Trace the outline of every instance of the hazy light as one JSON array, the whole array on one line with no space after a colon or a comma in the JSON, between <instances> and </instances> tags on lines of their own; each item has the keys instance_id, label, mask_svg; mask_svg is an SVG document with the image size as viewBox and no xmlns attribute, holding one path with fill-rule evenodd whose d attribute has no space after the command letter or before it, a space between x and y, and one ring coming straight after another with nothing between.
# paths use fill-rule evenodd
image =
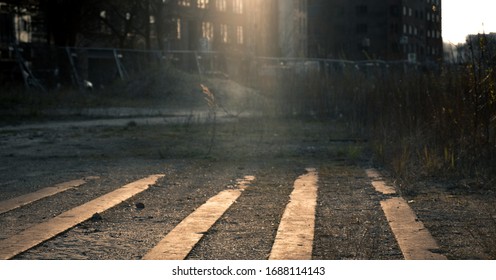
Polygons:
<instances>
[{"instance_id":1,"label":"hazy light","mask_svg":"<svg viewBox=\"0 0 496 280\"><path fill-rule=\"evenodd\" d=\"M462 0L446 0L442 2L443 36L444 41L453 43L455 44L465 42L466 36L471 34L496 32L496 17L494 17L494 0L472 0L469 2Z\"/></svg>"}]
</instances>

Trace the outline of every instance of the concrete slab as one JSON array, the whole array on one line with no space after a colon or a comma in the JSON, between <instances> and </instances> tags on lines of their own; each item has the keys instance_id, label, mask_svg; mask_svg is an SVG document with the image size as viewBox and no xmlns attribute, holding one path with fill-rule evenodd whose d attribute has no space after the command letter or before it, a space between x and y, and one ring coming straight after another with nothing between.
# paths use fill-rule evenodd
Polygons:
<instances>
[{"instance_id":1,"label":"concrete slab","mask_svg":"<svg viewBox=\"0 0 496 280\"><path fill-rule=\"evenodd\" d=\"M237 189L231 189L223 191L210 199L182 221L171 231L153 248L142 258L145 260L182 260L186 258L189 253L205 234L238 198L242 194L243 190L247 188L250 182L254 180L255 176L247 176L242 180L238 180Z\"/></svg>"},{"instance_id":2,"label":"concrete slab","mask_svg":"<svg viewBox=\"0 0 496 280\"><path fill-rule=\"evenodd\" d=\"M0 241L0 259L10 259L23 252L50 239L63 232L90 218L96 213L100 213L116 205L149 188L150 185L155 184L157 180L165 175L160 174L158 175L152 175L146 178L133 182L89 202L65 212L45 222L36 225L23 231L16 235Z\"/></svg>"},{"instance_id":3,"label":"concrete slab","mask_svg":"<svg viewBox=\"0 0 496 280\"><path fill-rule=\"evenodd\" d=\"M310 260L312 257L312 252L314 235L315 219L315 210L317 202L317 190L318 174L315 168L306 169L308 173L299 177L294 183L294 189L290 196L290 200L283 214L269 258L269 260Z\"/></svg>"},{"instance_id":4,"label":"concrete slab","mask_svg":"<svg viewBox=\"0 0 496 280\"><path fill-rule=\"evenodd\" d=\"M46 197L48 197L67 190L80 186L84 184L90 180L98 179L100 177L86 177L84 178L61 183L54 186L44 188L34 192L0 202L0 214L4 213L23 206Z\"/></svg>"},{"instance_id":5,"label":"concrete slab","mask_svg":"<svg viewBox=\"0 0 496 280\"><path fill-rule=\"evenodd\" d=\"M406 260L446 260L447 258L443 255L435 252L439 250L439 246L423 223L418 219L414 212L403 198L399 197L394 197L380 202L392 230L403 254Z\"/></svg>"},{"instance_id":6,"label":"concrete slab","mask_svg":"<svg viewBox=\"0 0 496 280\"><path fill-rule=\"evenodd\" d=\"M368 176L372 181L371 183L377 192L387 195L392 194L396 194L396 192L395 188L386 184L377 170L373 169L367 169L366 172Z\"/></svg>"}]
</instances>

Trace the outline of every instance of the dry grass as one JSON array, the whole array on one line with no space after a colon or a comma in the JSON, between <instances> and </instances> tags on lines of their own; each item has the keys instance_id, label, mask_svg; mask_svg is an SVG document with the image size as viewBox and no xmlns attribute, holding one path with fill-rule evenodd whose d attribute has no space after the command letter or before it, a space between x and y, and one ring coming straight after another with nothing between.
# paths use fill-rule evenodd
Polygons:
<instances>
[{"instance_id":1,"label":"dry grass","mask_svg":"<svg viewBox=\"0 0 496 280\"><path fill-rule=\"evenodd\" d=\"M350 134L360 138L367 138L376 163L387 167L399 177L406 180L416 180L423 177L459 177L464 178L479 177L488 185L494 181L496 152L496 66L490 63L477 61L464 65L444 65L431 69L424 69L420 66L408 65L407 69L402 68L375 66L365 69L344 69L306 78L294 76L290 73L269 88L282 114L341 119L347 123Z\"/></svg>"}]
</instances>

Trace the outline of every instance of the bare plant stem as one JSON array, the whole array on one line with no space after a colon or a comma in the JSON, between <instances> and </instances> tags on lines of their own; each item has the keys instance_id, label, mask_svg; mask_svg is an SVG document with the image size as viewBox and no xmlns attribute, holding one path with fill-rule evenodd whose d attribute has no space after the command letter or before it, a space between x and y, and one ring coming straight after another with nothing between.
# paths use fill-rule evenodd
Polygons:
<instances>
[{"instance_id":1,"label":"bare plant stem","mask_svg":"<svg viewBox=\"0 0 496 280\"><path fill-rule=\"evenodd\" d=\"M210 155L211 152L215 143L216 133L216 126L217 105L214 94L210 91L208 87L202 84L200 84L202 91L205 95L205 99L209 108L209 114L212 118L212 132L209 146L208 150L207 155Z\"/></svg>"}]
</instances>

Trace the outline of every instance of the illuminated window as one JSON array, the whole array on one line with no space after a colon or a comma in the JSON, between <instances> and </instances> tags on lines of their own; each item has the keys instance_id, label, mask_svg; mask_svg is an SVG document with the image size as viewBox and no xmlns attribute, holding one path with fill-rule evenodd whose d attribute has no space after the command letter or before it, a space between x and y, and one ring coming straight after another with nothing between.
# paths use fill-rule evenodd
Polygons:
<instances>
[{"instance_id":1,"label":"illuminated window","mask_svg":"<svg viewBox=\"0 0 496 280\"><path fill-rule=\"evenodd\" d=\"M176 39L180 40L181 38L181 19L179 18L178 18L174 19L174 20L176 24Z\"/></svg>"},{"instance_id":2,"label":"illuminated window","mask_svg":"<svg viewBox=\"0 0 496 280\"><path fill-rule=\"evenodd\" d=\"M197 5L198 8L203 9L207 8L209 3L209 0L198 0Z\"/></svg>"},{"instance_id":3,"label":"illuminated window","mask_svg":"<svg viewBox=\"0 0 496 280\"><path fill-rule=\"evenodd\" d=\"M226 11L227 9L227 0L216 0L216 9L219 11Z\"/></svg>"},{"instance_id":4,"label":"illuminated window","mask_svg":"<svg viewBox=\"0 0 496 280\"><path fill-rule=\"evenodd\" d=\"M100 11L100 17L102 20L100 23L100 32L104 34L111 34L112 32L111 28L107 25L108 20L106 11L105 10L101 10L103 11Z\"/></svg>"},{"instance_id":5,"label":"illuminated window","mask_svg":"<svg viewBox=\"0 0 496 280\"><path fill-rule=\"evenodd\" d=\"M241 0L233 0L233 12L239 14L243 14L243 1Z\"/></svg>"},{"instance_id":6,"label":"illuminated window","mask_svg":"<svg viewBox=\"0 0 496 280\"><path fill-rule=\"evenodd\" d=\"M229 42L228 31L228 26L225 24L221 24L220 27L220 32L221 40L223 43L227 43Z\"/></svg>"},{"instance_id":7,"label":"illuminated window","mask_svg":"<svg viewBox=\"0 0 496 280\"><path fill-rule=\"evenodd\" d=\"M202 30L203 38L205 38L209 40L212 40L214 35L214 31L213 24L210 22L202 22Z\"/></svg>"},{"instance_id":8,"label":"illuminated window","mask_svg":"<svg viewBox=\"0 0 496 280\"><path fill-rule=\"evenodd\" d=\"M237 43L241 45L244 43L244 39L243 28L242 26L237 26L236 32L237 34Z\"/></svg>"},{"instance_id":9,"label":"illuminated window","mask_svg":"<svg viewBox=\"0 0 496 280\"><path fill-rule=\"evenodd\" d=\"M190 7L191 5L191 0L178 0L178 5L181 6Z\"/></svg>"}]
</instances>

